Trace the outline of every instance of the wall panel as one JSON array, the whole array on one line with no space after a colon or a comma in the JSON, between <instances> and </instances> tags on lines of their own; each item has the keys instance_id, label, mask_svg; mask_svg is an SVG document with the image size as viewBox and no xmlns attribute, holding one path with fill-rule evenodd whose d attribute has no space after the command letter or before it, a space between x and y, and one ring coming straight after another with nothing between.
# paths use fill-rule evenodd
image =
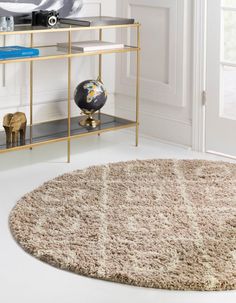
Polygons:
<instances>
[{"instance_id":1,"label":"wall panel","mask_svg":"<svg viewBox=\"0 0 236 303\"><path fill-rule=\"evenodd\" d=\"M187 145L191 145L191 101L190 99L191 91L191 18L192 8L191 1L183 0L123 0L119 2L118 10L118 14L128 17L134 18L141 23L141 89L141 110L142 108L141 122L144 122L141 128L144 133L154 135L153 127L146 121L149 115L152 122L155 115L159 121L165 121L163 129L156 129L156 137L166 140ZM128 97L134 96L135 92L135 80L136 72L134 67L136 61L135 54L120 57L117 61L117 92L124 98L119 98L119 102L116 109L120 114L123 112L130 112L132 100ZM119 40L124 39L126 43L131 45L136 43L136 35L134 31L127 33L123 31L119 33ZM177 124L182 133L185 129L185 134L179 139L174 139L180 136L175 136L176 128ZM168 131L168 121L174 122L169 124Z\"/></svg>"}]
</instances>

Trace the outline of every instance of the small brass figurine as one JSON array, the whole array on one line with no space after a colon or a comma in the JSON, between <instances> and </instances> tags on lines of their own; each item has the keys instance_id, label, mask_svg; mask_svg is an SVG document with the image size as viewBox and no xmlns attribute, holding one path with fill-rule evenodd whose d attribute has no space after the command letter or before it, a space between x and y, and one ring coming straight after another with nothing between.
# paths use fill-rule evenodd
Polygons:
<instances>
[{"instance_id":1,"label":"small brass figurine","mask_svg":"<svg viewBox=\"0 0 236 303\"><path fill-rule=\"evenodd\" d=\"M26 130L27 120L25 114L20 112L17 112L13 114L10 113L4 116L3 121L3 126L5 130L6 134L6 142L7 148L14 147L18 145L18 135L20 132L20 145L25 145Z\"/></svg>"}]
</instances>

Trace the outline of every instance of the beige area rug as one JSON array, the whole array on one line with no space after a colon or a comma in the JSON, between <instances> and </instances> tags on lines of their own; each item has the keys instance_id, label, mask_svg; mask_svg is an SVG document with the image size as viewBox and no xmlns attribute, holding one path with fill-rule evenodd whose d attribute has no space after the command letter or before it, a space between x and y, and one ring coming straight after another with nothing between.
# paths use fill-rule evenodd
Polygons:
<instances>
[{"instance_id":1,"label":"beige area rug","mask_svg":"<svg viewBox=\"0 0 236 303\"><path fill-rule=\"evenodd\" d=\"M98 166L60 176L23 197L12 211L10 217L10 228L18 243L29 253L39 259L59 268L83 275L96 278L139 286L174 290L229 290L236 289L236 165L219 162L172 160L147 160Z\"/></svg>"}]
</instances>

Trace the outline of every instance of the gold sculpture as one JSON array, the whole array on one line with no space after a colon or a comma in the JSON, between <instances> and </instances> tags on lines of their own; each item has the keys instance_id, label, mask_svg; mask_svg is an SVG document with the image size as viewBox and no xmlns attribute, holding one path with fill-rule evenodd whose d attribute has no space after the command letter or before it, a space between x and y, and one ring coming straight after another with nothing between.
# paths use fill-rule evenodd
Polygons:
<instances>
[{"instance_id":1,"label":"gold sculpture","mask_svg":"<svg viewBox=\"0 0 236 303\"><path fill-rule=\"evenodd\" d=\"M3 121L3 126L5 130L6 134L6 142L7 148L14 147L18 145L18 135L20 132L20 145L25 145L25 141L26 131L27 120L25 114L20 112L13 113L15 114L10 113L4 116Z\"/></svg>"}]
</instances>

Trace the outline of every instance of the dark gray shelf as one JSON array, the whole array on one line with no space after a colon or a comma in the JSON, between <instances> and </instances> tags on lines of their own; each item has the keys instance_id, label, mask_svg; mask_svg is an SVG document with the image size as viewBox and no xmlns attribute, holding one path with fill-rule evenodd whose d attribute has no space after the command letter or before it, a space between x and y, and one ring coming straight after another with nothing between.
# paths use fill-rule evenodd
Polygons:
<instances>
[{"instance_id":1,"label":"dark gray shelf","mask_svg":"<svg viewBox=\"0 0 236 303\"><path fill-rule=\"evenodd\" d=\"M45 142L56 141L56 140L61 141L68 139L68 119L62 119L33 125L32 130L33 135L32 142L30 142L30 128L31 127L27 126L26 138L26 142L24 146L17 145L19 146L11 147L7 148L6 143L6 138L4 130L0 132L0 152L8 151L19 148L26 148L34 145L38 145ZM77 117L71 118L71 137L77 137L95 134L99 132L99 131L104 132L111 131L117 129L132 127L136 125L136 122L124 119L105 114L101 114L100 118L101 122L101 125L95 129L88 129L84 128L79 125L79 121L85 117ZM98 120L98 113L93 116Z\"/></svg>"}]
</instances>

